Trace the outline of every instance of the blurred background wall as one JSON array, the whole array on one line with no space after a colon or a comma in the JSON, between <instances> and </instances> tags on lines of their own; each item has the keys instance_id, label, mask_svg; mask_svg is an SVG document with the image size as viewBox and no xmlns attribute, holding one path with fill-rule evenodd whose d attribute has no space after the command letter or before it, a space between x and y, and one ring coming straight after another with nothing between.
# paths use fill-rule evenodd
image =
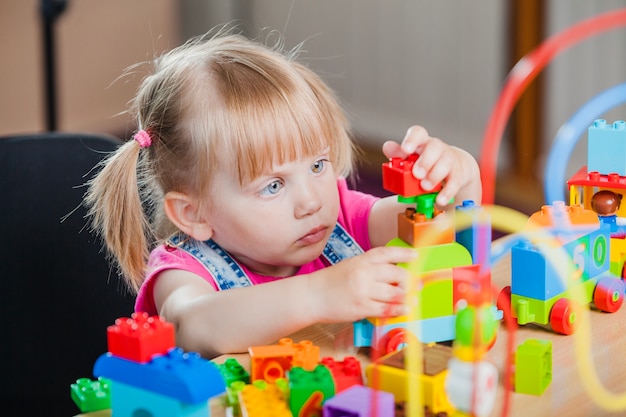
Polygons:
<instances>
[{"instance_id":1,"label":"blurred background wall","mask_svg":"<svg viewBox=\"0 0 626 417\"><path fill-rule=\"evenodd\" d=\"M378 172L381 142L389 139L400 140L411 124L424 124L430 132L479 156L484 129L507 73L519 58L543 39L587 17L626 6L626 0L589 1L585 0L435 0L177 0L69 0L67 9L55 24L59 130L108 132L126 139L134 128L124 112L143 74L141 69L121 78L125 68L150 58L181 43L185 39L225 22L241 21L248 36L272 39L271 29L283 35L288 47L306 42L301 59L318 72L339 95L351 119L358 141L367 149L365 165ZM626 71L626 28L591 38L558 56L537 79L511 119L500 150L498 192L500 202L536 209L542 200L541 187L543 164L556 131L581 105L605 88L624 82ZM41 21L38 0L0 1L0 135L45 130L45 117ZM572 159L572 172L586 161L586 143L583 137ZM624 107L605 115L608 120L626 119Z\"/></svg>"}]
</instances>

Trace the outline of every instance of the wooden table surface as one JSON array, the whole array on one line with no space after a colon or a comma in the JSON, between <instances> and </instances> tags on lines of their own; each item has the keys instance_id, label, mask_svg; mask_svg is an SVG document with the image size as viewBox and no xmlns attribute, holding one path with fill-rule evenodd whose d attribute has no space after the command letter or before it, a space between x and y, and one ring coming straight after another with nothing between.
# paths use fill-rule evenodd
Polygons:
<instances>
[{"instance_id":1,"label":"wooden table surface","mask_svg":"<svg viewBox=\"0 0 626 417\"><path fill-rule=\"evenodd\" d=\"M585 328L579 329L573 336L560 335L539 326L531 325L520 327L513 333L515 347L528 338L552 340L553 366L552 382L541 396L512 393L509 416L517 417L556 416L576 417L581 416L626 416L626 393L626 361L623 356L626 351L626 324L626 305L614 314L603 313L592 309L586 312L589 337L585 337ZM367 349L356 349L352 343L352 323L339 323L334 324L310 326L290 336L295 342L309 340L320 347L322 357L327 356L340 360L347 356L355 356L360 359L363 369L370 360ZM500 369L500 384L503 379L503 371L507 348L507 339L511 334L502 325L499 330L497 341L487 357ZM507 257L493 266L492 277L494 286L500 288L510 283L510 263ZM597 380L596 388L602 387L606 398L603 404L612 404L622 410L600 406L583 383L583 379L590 382ZM249 358L247 354L218 356L214 362L223 363L228 357L234 357L249 370ZM211 416L226 416L219 398L211 401ZM501 387L492 416L502 416L504 391ZM588 349L583 362L586 366L579 366L577 351ZM81 415L92 417L110 416L109 411Z\"/></svg>"}]
</instances>

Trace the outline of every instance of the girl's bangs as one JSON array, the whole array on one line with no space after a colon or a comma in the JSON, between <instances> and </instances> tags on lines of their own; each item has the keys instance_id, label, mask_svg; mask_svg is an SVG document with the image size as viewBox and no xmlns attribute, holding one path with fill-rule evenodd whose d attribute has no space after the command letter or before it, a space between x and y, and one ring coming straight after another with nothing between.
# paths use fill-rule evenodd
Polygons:
<instances>
[{"instance_id":1,"label":"girl's bangs","mask_svg":"<svg viewBox=\"0 0 626 417\"><path fill-rule=\"evenodd\" d=\"M317 155L329 145L328 139L330 134L328 126L325 126L318 112L312 111L310 105L291 106L287 103L281 100L281 102L254 106L248 114L241 116L240 130L236 131L233 139L236 144L236 153L239 157L238 166L239 181L243 184L247 183L262 175L271 171L272 167L302 158L308 158Z\"/></svg>"}]
</instances>

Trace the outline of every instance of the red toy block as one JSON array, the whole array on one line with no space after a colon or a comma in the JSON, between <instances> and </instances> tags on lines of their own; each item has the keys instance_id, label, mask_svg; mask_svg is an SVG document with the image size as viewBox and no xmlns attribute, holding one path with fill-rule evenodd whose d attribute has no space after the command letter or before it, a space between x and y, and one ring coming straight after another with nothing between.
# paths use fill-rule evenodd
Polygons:
<instances>
[{"instance_id":1,"label":"red toy block","mask_svg":"<svg viewBox=\"0 0 626 417\"><path fill-rule=\"evenodd\" d=\"M490 284L491 280L491 272L487 269L481 270L481 265L471 265L467 266L457 267L453 269L453 304L455 307L460 300L466 300L469 305L479 305L490 301L492 297Z\"/></svg>"},{"instance_id":2,"label":"red toy block","mask_svg":"<svg viewBox=\"0 0 626 417\"><path fill-rule=\"evenodd\" d=\"M442 184L438 184L431 190L424 190L421 186L420 181L413 176L412 171L415 162L420 156L416 154L412 154L405 159L396 157L392 158L386 163L382 164L382 184L384 189L393 193L406 197L412 197L424 194L436 192L441 190Z\"/></svg>"},{"instance_id":3,"label":"red toy block","mask_svg":"<svg viewBox=\"0 0 626 417\"><path fill-rule=\"evenodd\" d=\"M148 363L154 354L166 354L169 349L175 347L175 333L173 325L162 318L158 316L150 316L146 313L133 313L130 318L118 318L115 323L107 328L108 350L111 354L122 358L141 363Z\"/></svg>"},{"instance_id":4,"label":"red toy block","mask_svg":"<svg viewBox=\"0 0 626 417\"><path fill-rule=\"evenodd\" d=\"M398 237L405 242L413 247L431 246L436 245L455 242L455 231L454 226L451 221L437 219L429 220L423 213L417 213L414 208L407 208L404 213L398 213L397 232Z\"/></svg>"},{"instance_id":5,"label":"red toy block","mask_svg":"<svg viewBox=\"0 0 626 417\"><path fill-rule=\"evenodd\" d=\"M354 385L363 385L363 379L360 362L354 357L348 356L342 361L336 361L331 357L326 357L322 358L321 363L329 368L331 372L335 385L335 393L338 393Z\"/></svg>"}]
</instances>

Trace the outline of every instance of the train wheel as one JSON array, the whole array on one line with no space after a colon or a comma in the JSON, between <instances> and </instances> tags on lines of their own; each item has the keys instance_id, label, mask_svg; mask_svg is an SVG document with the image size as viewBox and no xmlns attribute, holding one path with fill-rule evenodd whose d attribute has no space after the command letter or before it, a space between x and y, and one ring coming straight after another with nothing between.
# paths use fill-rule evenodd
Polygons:
<instances>
[{"instance_id":1,"label":"train wheel","mask_svg":"<svg viewBox=\"0 0 626 417\"><path fill-rule=\"evenodd\" d=\"M576 331L580 317L580 308L576 302L565 298L561 298L554 304L550 313L550 323L552 328L555 332L567 335L571 335Z\"/></svg>"},{"instance_id":2,"label":"train wheel","mask_svg":"<svg viewBox=\"0 0 626 417\"><path fill-rule=\"evenodd\" d=\"M497 309L503 311L504 315L511 315L512 310L511 307L511 296L512 292L511 290L511 286L505 286L500 292L497 299L496 303Z\"/></svg>"},{"instance_id":3,"label":"train wheel","mask_svg":"<svg viewBox=\"0 0 626 417\"><path fill-rule=\"evenodd\" d=\"M624 285L623 281L615 278L603 277L605 278L600 279L594 290L593 299L595 306L602 311L613 313L620 309L624 300Z\"/></svg>"},{"instance_id":4,"label":"train wheel","mask_svg":"<svg viewBox=\"0 0 626 417\"><path fill-rule=\"evenodd\" d=\"M407 331L402 328L396 328L391 330L383 336L378 344L378 350L382 356L383 355L397 351L406 346L407 342Z\"/></svg>"}]
</instances>

